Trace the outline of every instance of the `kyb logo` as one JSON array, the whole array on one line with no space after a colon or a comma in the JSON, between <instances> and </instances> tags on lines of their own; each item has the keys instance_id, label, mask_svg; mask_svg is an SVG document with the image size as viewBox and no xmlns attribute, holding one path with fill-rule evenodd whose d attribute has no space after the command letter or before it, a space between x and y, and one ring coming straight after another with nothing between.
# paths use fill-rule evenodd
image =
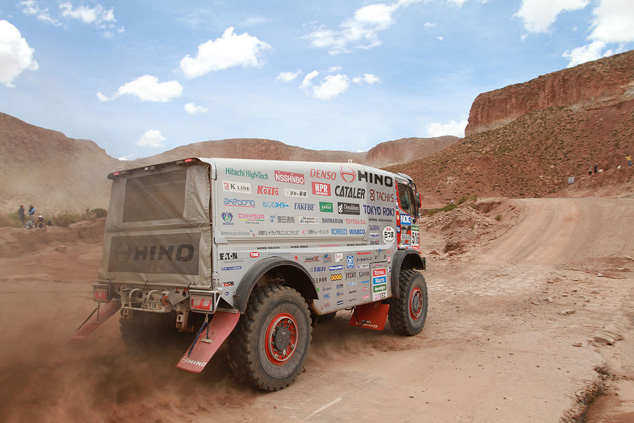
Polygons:
<instances>
[{"instance_id":1,"label":"kyb logo","mask_svg":"<svg viewBox=\"0 0 634 423\"><path fill-rule=\"evenodd\" d=\"M318 182L312 182L312 184L313 194L323 196L331 196L331 185L329 184Z\"/></svg>"}]
</instances>

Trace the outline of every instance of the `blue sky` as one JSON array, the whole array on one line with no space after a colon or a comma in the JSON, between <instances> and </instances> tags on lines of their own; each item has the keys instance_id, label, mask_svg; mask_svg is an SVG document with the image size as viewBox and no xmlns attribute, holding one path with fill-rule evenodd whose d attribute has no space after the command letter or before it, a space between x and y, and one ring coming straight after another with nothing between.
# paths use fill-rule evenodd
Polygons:
<instances>
[{"instance_id":1,"label":"blue sky","mask_svg":"<svg viewBox=\"0 0 634 423\"><path fill-rule=\"evenodd\" d=\"M72 138L92 139L114 158L129 159L145 157L193 142L231 138L267 138L306 148L364 151L379 143L406 137L463 136L471 104L478 94L634 48L634 5L631 0L396 0L392 1L334 0L228 0L80 1L8 0L0 4L0 111L41 127L59 131Z\"/></svg>"}]
</instances>

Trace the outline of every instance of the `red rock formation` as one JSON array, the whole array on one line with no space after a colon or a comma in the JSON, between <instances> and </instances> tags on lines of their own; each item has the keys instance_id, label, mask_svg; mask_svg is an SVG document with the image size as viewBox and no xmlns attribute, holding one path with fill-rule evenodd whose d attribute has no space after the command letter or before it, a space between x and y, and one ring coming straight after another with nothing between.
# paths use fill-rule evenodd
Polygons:
<instances>
[{"instance_id":1,"label":"red rock formation","mask_svg":"<svg viewBox=\"0 0 634 423\"><path fill-rule=\"evenodd\" d=\"M530 112L551 107L569 106L585 108L602 107L628 100L634 99L634 51L631 51L542 76L522 84L517 84L489 92L480 94L475 100L470 111L469 122L465 131L466 137L501 127Z\"/></svg>"}]
</instances>

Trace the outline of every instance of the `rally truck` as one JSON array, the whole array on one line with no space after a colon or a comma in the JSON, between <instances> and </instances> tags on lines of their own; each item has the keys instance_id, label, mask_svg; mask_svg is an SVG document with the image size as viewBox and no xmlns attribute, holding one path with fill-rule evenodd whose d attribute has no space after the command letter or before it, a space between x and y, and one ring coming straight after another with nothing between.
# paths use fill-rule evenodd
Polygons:
<instances>
[{"instance_id":1,"label":"rally truck","mask_svg":"<svg viewBox=\"0 0 634 423\"><path fill-rule=\"evenodd\" d=\"M388 319L393 332L406 336L418 335L425 323L428 303L427 285L421 272L427 265L420 251L419 211L421 198L411 177L353 163L330 163L209 158L191 158L110 173L112 190L105 230L102 263L92 295L98 306L70 340L79 343L112 315L119 314L122 337L132 346L156 334L159 343L169 339L158 335L165 329L190 333L193 340L176 367L195 373L201 372L224 341L228 339L228 362L237 378L260 389L274 391L289 386L304 368L315 322L332 318L338 310L350 310L350 325L382 331Z\"/></svg>"}]
</instances>

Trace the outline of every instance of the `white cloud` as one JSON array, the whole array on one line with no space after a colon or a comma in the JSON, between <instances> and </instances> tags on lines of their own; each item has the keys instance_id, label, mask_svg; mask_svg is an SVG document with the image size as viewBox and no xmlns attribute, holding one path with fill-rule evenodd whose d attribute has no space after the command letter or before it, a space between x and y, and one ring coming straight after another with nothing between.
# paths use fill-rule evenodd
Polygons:
<instances>
[{"instance_id":1,"label":"white cloud","mask_svg":"<svg viewBox=\"0 0 634 423\"><path fill-rule=\"evenodd\" d=\"M27 0L19 3L20 6L22 6L22 10L25 15L36 16L40 21L58 26L63 24L57 19L52 17L49 12L48 8L40 8L39 4L34 0Z\"/></svg>"},{"instance_id":2,"label":"white cloud","mask_svg":"<svg viewBox=\"0 0 634 423\"><path fill-rule=\"evenodd\" d=\"M593 10L594 18L592 24L593 30L587 39L592 42L584 46L578 47L563 53L563 57L569 60L568 68L589 61L596 60L623 51L626 43L634 42L634 9L630 0L600 0L599 4ZM618 45L616 47L605 50L611 42Z\"/></svg>"},{"instance_id":3,"label":"white cloud","mask_svg":"<svg viewBox=\"0 0 634 423\"><path fill-rule=\"evenodd\" d=\"M180 67L186 78L192 78L204 75L211 71L223 70L235 66L245 66L261 67L263 63L262 55L264 51L272 48L270 45L246 33L239 35L234 34L234 28L231 27L226 29L221 38L217 38L215 41L210 40L198 46L197 56L193 58L188 55L183 58L180 63Z\"/></svg>"},{"instance_id":4,"label":"white cloud","mask_svg":"<svg viewBox=\"0 0 634 423\"><path fill-rule=\"evenodd\" d=\"M464 131L467 125L467 120L463 120L459 122L453 121L455 120L451 120L447 123L433 123L428 126L427 130L428 136L433 137L438 137L442 136L451 135L459 137L464 137L465 135Z\"/></svg>"},{"instance_id":5,"label":"white cloud","mask_svg":"<svg viewBox=\"0 0 634 423\"><path fill-rule=\"evenodd\" d=\"M329 75L324 78L324 81L320 85L312 87L312 95L316 98L327 100L333 98L346 91L349 87L349 79L346 75L340 74L335 75Z\"/></svg>"},{"instance_id":6,"label":"white cloud","mask_svg":"<svg viewBox=\"0 0 634 423\"><path fill-rule=\"evenodd\" d=\"M551 26L556 20L558 15L565 11L572 11L582 9L589 4L590 0L522 0L522 4L519 11L514 15L524 20L524 28L531 32L548 32Z\"/></svg>"},{"instance_id":7,"label":"white cloud","mask_svg":"<svg viewBox=\"0 0 634 423\"><path fill-rule=\"evenodd\" d=\"M321 48L328 48L331 55L350 52L349 46L353 46L357 48L367 49L372 48L381 44L378 33L390 27L394 22L393 14L398 9L415 2L414 0L406 1L401 0L390 4L378 3L369 5L361 8L355 11L353 18L348 19L340 25L340 30L336 31L327 29L322 26L318 26L311 31L305 38L310 39L312 47Z\"/></svg>"},{"instance_id":8,"label":"white cloud","mask_svg":"<svg viewBox=\"0 0 634 423\"><path fill-rule=\"evenodd\" d=\"M352 80L353 83L360 85L364 83L369 84L367 85L372 85L378 82L380 82L380 78L375 75L367 73L360 77L354 77Z\"/></svg>"},{"instance_id":9,"label":"white cloud","mask_svg":"<svg viewBox=\"0 0 634 423\"><path fill-rule=\"evenodd\" d=\"M313 79L319 75L319 72L315 70L306 75L306 76L303 80L301 86L300 84L300 88L307 88L311 86L311 83L312 79Z\"/></svg>"},{"instance_id":10,"label":"white cloud","mask_svg":"<svg viewBox=\"0 0 634 423\"><path fill-rule=\"evenodd\" d=\"M610 43L622 43L634 41L634 5L631 0L601 0L599 4L593 11L594 16L593 25L594 29L588 39Z\"/></svg>"},{"instance_id":11,"label":"white cloud","mask_svg":"<svg viewBox=\"0 0 634 423\"><path fill-rule=\"evenodd\" d=\"M163 147L163 142L167 139L162 136L160 131L151 129L145 132L136 143L137 146L144 147L160 148Z\"/></svg>"},{"instance_id":12,"label":"white cloud","mask_svg":"<svg viewBox=\"0 0 634 423\"><path fill-rule=\"evenodd\" d=\"M195 103L188 103L184 106L184 110L188 113L193 115L194 114L203 114L208 112L208 108L194 104Z\"/></svg>"},{"instance_id":13,"label":"white cloud","mask_svg":"<svg viewBox=\"0 0 634 423\"><path fill-rule=\"evenodd\" d=\"M276 79L276 81L287 82L293 81L295 79L303 72L299 70L295 72L280 72Z\"/></svg>"},{"instance_id":14,"label":"white cloud","mask_svg":"<svg viewBox=\"0 0 634 423\"><path fill-rule=\"evenodd\" d=\"M48 8L41 8L36 0L24 0L19 3L24 14L35 16L41 21L58 26L62 25L61 17L67 20L76 20L85 24L93 26L104 31L104 36L108 38L112 37L114 33L120 33L124 31L123 27L116 28L117 21L114 16L114 9L106 9L101 5L97 3L94 7L82 6L74 7L71 2L60 3L57 17L52 16Z\"/></svg>"},{"instance_id":15,"label":"white cloud","mask_svg":"<svg viewBox=\"0 0 634 423\"><path fill-rule=\"evenodd\" d=\"M21 35L18 29L6 20L0 20L0 83L4 84L8 87L13 87L13 80L25 70L36 70L39 68L38 63L33 58L34 49L30 48L26 40Z\"/></svg>"},{"instance_id":16,"label":"white cloud","mask_svg":"<svg viewBox=\"0 0 634 423\"><path fill-rule=\"evenodd\" d=\"M129 154L131 155L123 156L118 158L119 161L128 161L132 160L136 158L136 154Z\"/></svg>"},{"instance_id":17,"label":"white cloud","mask_svg":"<svg viewBox=\"0 0 634 423\"><path fill-rule=\"evenodd\" d=\"M437 26L435 23L426 22L424 25L425 30L426 29L430 29L433 28Z\"/></svg>"},{"instance_id":18,"label":"white cloud","mask_svg":"<svg viewBox=\"0 0 634 423\"><path fill-rule=\"evenodd\" d=\"M609 51L604 54L602 51L605 47L605 43L599 41L595 41L590 44L567 51L563 52L563 57L569 60L568 67L572 67L586 62L596 60L602 57L611 55L613 51Z\"/></svg>"},{"instance_id":19,"label":"white cloud","mask_svg":"<svg viewBox=\"0 0 634 423\"><path fill-rule=\"evenodd\" d=\"M63 17L74 19L86 24L94 25L100 28L107 28L114 24L116 21L114 17L114 9L105 10L99 3L95 7L81 6L74 8L70 2L66 2L59 5Z\"/></svg>"},{"instance_id":20,"label":"white cloud","mask_svg":"<svg viewBox=\"0 0 634 423\"><path fill-rule=\"evenodd\" d=\"M119 87L116 93L110 99L101 93L96 93L100 101L109 101L126 94L135 96L142 101L161 102L167 102L174 98L181 96L184 87L177 81L159 82L157 77L149 75L145 75Z\"/></svg>"}]
</instances>

